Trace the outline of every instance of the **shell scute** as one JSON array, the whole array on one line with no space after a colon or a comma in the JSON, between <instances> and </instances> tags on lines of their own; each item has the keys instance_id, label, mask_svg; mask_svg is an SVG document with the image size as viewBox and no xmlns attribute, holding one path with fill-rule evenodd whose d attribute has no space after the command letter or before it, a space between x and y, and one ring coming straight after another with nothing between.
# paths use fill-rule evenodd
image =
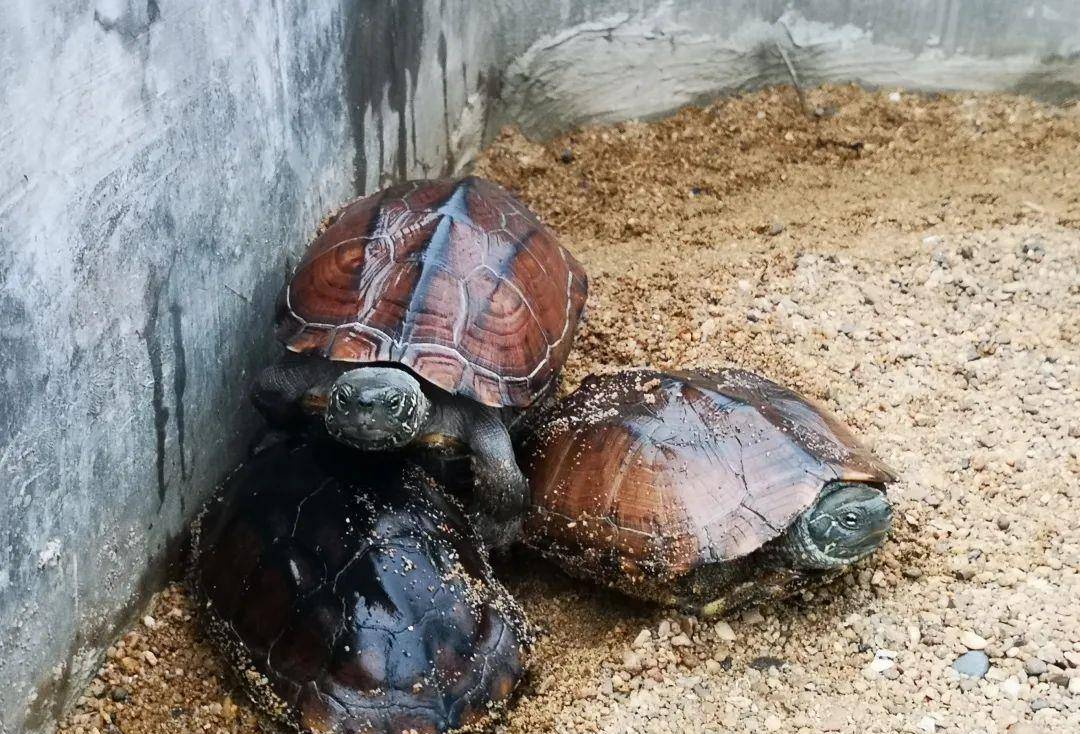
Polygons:
<instances>
[{"instance_id":1,"label":"shell scute","mask_svg":"<svg viewBox=\"0 0 1080 734\"><path fill-rule=\"evenodd\" d=\"M192 577L213 637L234 666L255 702L275 719L312 731L397 732L402 721L421 731L445 731L474 723L505 702L516 682L522 678L531 637L520 610L492 574L480 542L461 509L421 470L386 458L371 460L343 447L320 443L280 445L265 450L230 477L195 526ZM240 587L242 603L233 598Z\"/></svg>"},{"instance_id":2,"label":"shell scute","mask_svg":"<svg viewBox=\"0 0 1080 734\"><path fill-rule=\"evenodd\" d=\"M278 310L277 336L291 351L359 363L375 361L399 362L439 387L493 406L526 407L542 394L566 360L587 294L587 280L583 269L533 214L501 187L482 179L470 177L459 180L412 181L348 204L316 237L284 290ZM459 356L461 369L430 369L429 353L450 351Z\"/></svg>"},{"instance_id":3,"label":"shell scute","mask_svg":"<svg viewBox=\"0 0 1080 734\"><path fill-rule=\"evenodd\" d=\"M658 582L680 576L702 565L745 557L784 532L796 516L811 506L827 482L837 479L885 484L894 476L829 413L795 393L752 373L736 370L689 371L670 374L645 370L587 377L579 388L538 421L540 427L523 448L523 465L531 483L534 505L524 525L527 542L554 556L582 566L591 575L601 577L622 574L619 564L623 558Z\"/></svg>"}]
</instances>

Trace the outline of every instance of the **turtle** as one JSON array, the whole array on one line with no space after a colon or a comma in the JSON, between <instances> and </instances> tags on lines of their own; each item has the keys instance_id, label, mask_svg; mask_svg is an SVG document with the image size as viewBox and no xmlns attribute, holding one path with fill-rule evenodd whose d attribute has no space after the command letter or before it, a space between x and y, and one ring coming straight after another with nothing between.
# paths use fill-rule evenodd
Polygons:
<instances>
[{"instance_id":1,"label":"turtle","mask_svg":"<svg viewBox=\"0 0 1080 734\"><path fill-rule=\"evenodd\" d=\"M531 509L522 517L520 534L524 542L574 575L595 579L631 595L712 617L741 607L785 596L829 579L881 546L890 530L891 510L885 488L896 476L825 409L789 389L756 374L738 369L671 371L637 370L585 377L578 389L536 418L536 430L523 441L520 461L531 482Z\"/></svg>"},{"instance_id":2,"label":"turtle","mask_svg":"<svg viewBox=\"0 0 1080 734\"><path fill-rule=\"evenodd\" d=\"M494 577L481 542L459 506L429 474L410 462L379 460L333 442L296 437L264 448L229 476L195 522L189 578L209 632L259 710L271 720L302 732L351 734L411 731L429 733L482 725L505 706L526 671L533 634L519 607Z\"/></svg>"},{"instance_id":3,"label":"turtle","mask_svg":"<svg viewBox=\"0 0 1080 734\"><path fill-rule=\"evenodd\" d=\"M511 194L493 182L473 177L411 181L353 201L327 220L285 286L279 300L276 334L288 351L283 359L261 371L251 397L272 425L286 427L312 419L341 442L369 452L420 446L448 456L471 455L479 508L499 520L517 515L527 505L528 485L514 459L510 432L523 410L551 396L568 355L587 296L588 282L583 268L539 219Z\"/></svg>"}]
</instances>

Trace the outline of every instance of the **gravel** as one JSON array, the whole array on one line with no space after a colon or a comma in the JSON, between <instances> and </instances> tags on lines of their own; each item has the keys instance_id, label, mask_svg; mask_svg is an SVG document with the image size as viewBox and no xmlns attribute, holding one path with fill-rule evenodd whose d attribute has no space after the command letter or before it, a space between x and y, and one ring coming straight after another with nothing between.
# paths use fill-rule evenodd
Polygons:
<instances>
[{"instance_id":1,"label":"gravel","mask_svg":"<svg viewBox=\"0 0 1080 734\"><path fill-rule=\"evenodd\" d=\"M538 732L985 732L1080 731L1080 409L1080 113L1010 97L869 93L846 87L810 90L809 105L836 113L808 119L790 89L770 90L683 112L670 119L577 131L541 146L506 130L479 162L478 171L511 186L560 232L591 274L590 307L565 375L568 388L590 372L624 367L741 366L790 385L836 411L902 478L890 492L896 508L893 536L879 554L827 588L716 622L643 605L565 576L536 558L517 551L497 565L508 586L543 630L531 678L499 734ZM146 611L156 622L138 625L113 647L98 679L60 730L66 734L102 733L115 724L124 732L257 731L249 705L237 699L201 635L182 590L172 586ZM122 703L107 694L117 685L131 692Z\"/></svg>"}]
</instances>

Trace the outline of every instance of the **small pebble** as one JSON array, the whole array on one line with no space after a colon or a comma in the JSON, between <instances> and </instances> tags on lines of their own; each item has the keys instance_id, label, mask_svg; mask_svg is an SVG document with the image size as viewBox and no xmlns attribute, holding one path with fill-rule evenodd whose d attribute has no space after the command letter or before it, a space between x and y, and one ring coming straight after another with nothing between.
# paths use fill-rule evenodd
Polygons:
<instances>
[{"instance_id":1,"label":"small pebble","mask_svg":"<svg viewBox=\"0 0 1080 734\"><path fill-rule=\"evenodd\" d=\"M867 670L874 673L880 673L894 667L896 663L893 659L879 655L878 655L867 665Z\"/></svg>"},{"instance_id":2,"label":"small pebble","mask_svg":"<svg viewBox=\"0 0 1080 734\"><path fill-rule=\"evenodd\" d=\"M1065 687L1069 685L1070 679L1066 672L1056 665L1049 665L1045 678L1048 683L1058 686Z\"/></svg>"},{"instance_id":3,"label":"small pebble","mask_svg":"<svg viewBox=\"0 0 1080 734\"><path fill-rule=\"evenodd\" d=\"M971 630L968 630L961 634L960 640L962 644L970 650L981 650L985 649L988 643L987 640Z\"/></svg>"},{"instance_id":4,"label":"small pebble","mask_svg":"<svg viewBox=\"0 0 1080 734\"><path fill-rule=\"evenodd\" d=\"M670 642L672 646L679 647L691 647L693 643L687 635L683 634L680 634L673 637Z\"/></svg>"},{"instance_id":5,"label":"small pebble","mask_svg":"<svg viewBox=\"0 0 1080 734\"><path fill-rule=\"evenodd\" d=\"M1008 734L1048 734L1047 730L1044 727L1027 722L1017 722L1008 728Z\"/></svg>"},{"instance_id":6,"label":"small pebble","mask_svg":"<svg viewBox=\"0 0 1080 734\"><path fill-rule=\"evenodd\" d=\"M953 664L953 668L962 676L973 678L981 678L985 676L989 669L989 660L986 654L980 651L970 651L957 658Z\"/></svg>"},{"instance_id":7,"label":"small pebble","mask_svg":"<svg viewBox=\"0 0 1080 734\"><path fill-rule=\"evenodd\" d=\"M736 636L734 631L730 624L724 621L719 621L714 626L714 631L717 637L722 640L728 642L736 641Z\"/></svg>"},{"instance_id":8,"label":"small pebble","mask_svg":"<svg viewBox=\"0 0 1080 734\"><path fill-rule=\"evenodd\" d=\"M1027 675L1037 677L1046 674L1047 670L1047 664L1042 660L1038 658L1030 658L1024 661L1024 670Z\"/></svg>"}]
</instances>

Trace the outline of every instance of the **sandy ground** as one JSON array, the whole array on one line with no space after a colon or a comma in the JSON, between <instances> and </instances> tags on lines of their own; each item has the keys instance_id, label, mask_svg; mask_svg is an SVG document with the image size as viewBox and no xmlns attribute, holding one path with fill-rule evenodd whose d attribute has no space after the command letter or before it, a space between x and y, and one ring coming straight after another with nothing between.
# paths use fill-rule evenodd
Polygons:
<instances>
[{"instance_id":1,"label":"sandy ground","mask_svg":"<svg viewBox=\"0 0 1080 734\"><path fill-rule=\"evenodd\" d=\"M501 563L502 577L543 630L531 676L500 732L1010 732L1080 732L1080 108L1050 109L1016 97L932 97L839 89L812 90L805 115L791 90L773 90L684 112L666 121L582 131L539 146L507 131L479 161L478 171L511 187L563 235L591 275L590 307L567 373L571 387L586 372L635 366L735 365L760 372L827 403L903 476L891 492L898 511L894 536L879 555L828 589L719 622L688 618L567 579L552 567L522 553ZM116 647L62 729L65 733L258 732L254 716L201 635L183 590L170 586ZM977 675L962 678L954 663Z\"/></svg>"}]
</instances>

